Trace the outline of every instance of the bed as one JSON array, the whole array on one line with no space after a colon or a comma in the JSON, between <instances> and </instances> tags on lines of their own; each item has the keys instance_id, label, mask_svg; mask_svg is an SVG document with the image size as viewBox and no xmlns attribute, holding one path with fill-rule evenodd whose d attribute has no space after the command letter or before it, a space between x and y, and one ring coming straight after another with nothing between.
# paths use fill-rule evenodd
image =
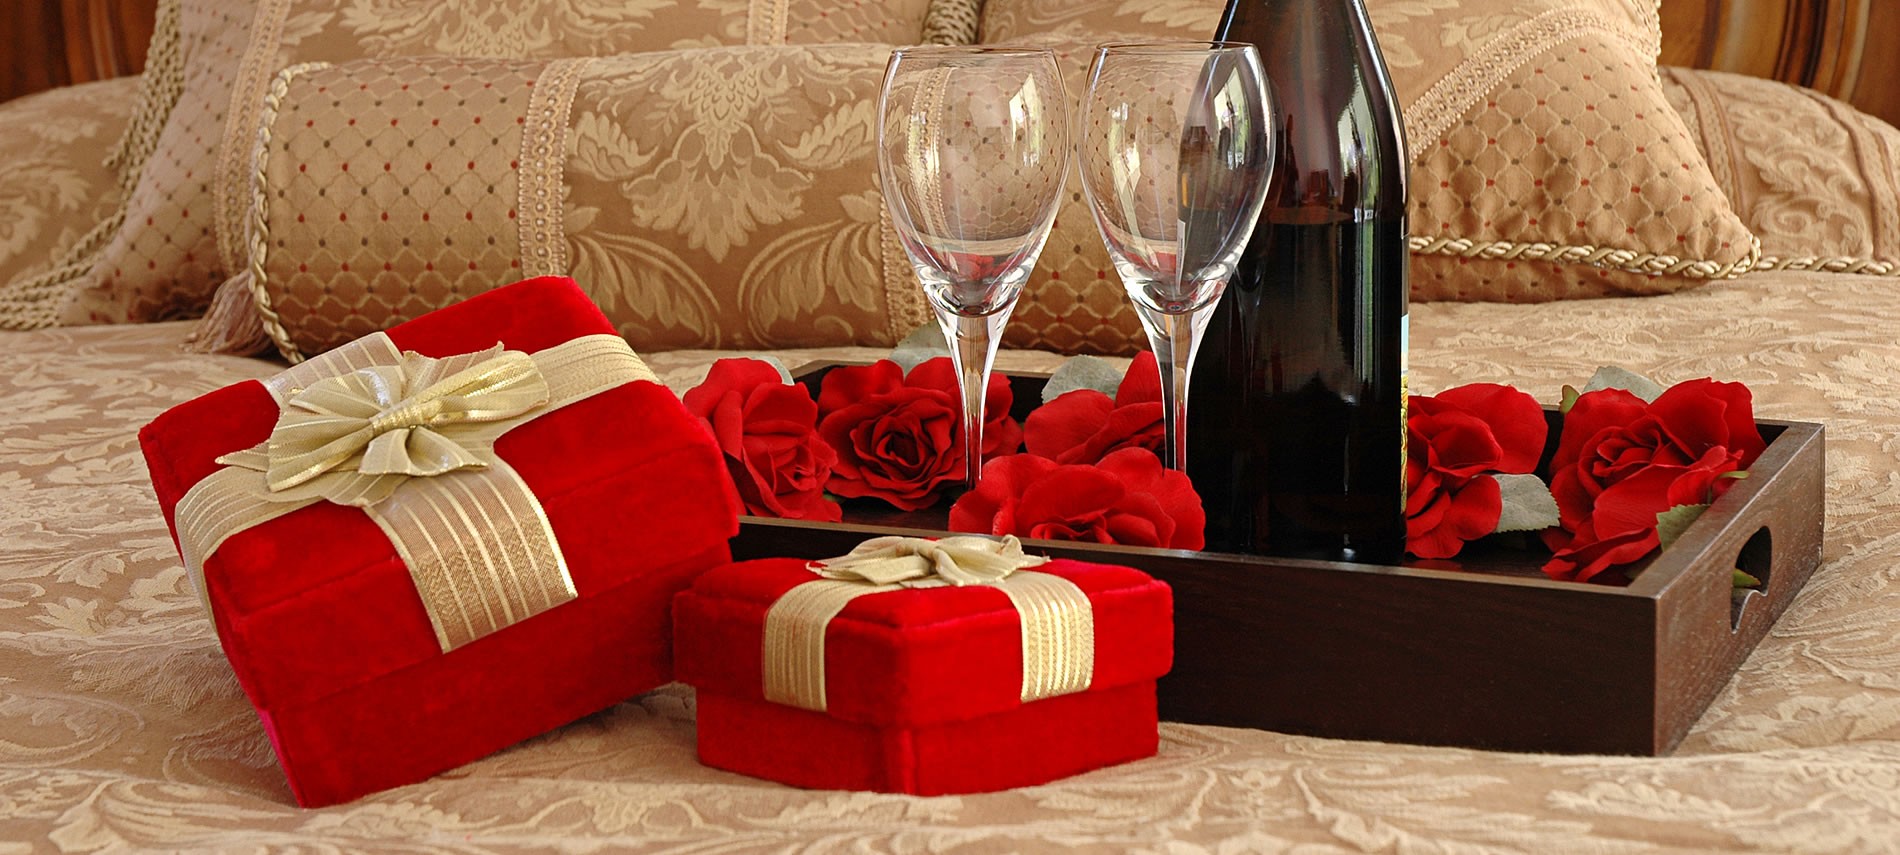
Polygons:
<instances>
[{"instance_id":1,"label":"bed","mask_svg":"<svg viewBox=\"0 0 1900 855\"><path fill-rule=\"evenodd\" d=\"M1744 217L1763 239L1763 270L1667 295L1528 304L1418 302L1412 308L1413 385L1429 392L1467 381L1508 379L1547 403L1608 359L1666 382L1708 376L1748 383L1760 417L1824 422L1827 433L1827 528L1822 567L1673 755L1655 758L1531 755L1320 739L1164 722L1158 757L1041 786L988 795L928 798L798 790L705 768L694 760L692 690L671 685L423 783L320 811L295 808L266 740L187 584L139 455L135 431L168 406L227 384L272 374L279 362L185 351L195 321L57 327L0 336L0 852L312 849L339 851L833 851L1338 852L1891 851L1900 844L1900 398L1900 281L1889 275L1900 256L1900 176L1893 172L1899 134L1875 122L1844 123L1834 101L1762 81L1670 71L1673 95ZM135 93L128 80L64 89L0 107L0 151L9 159L0 204L18 215L0 229L7 264L75 240L116 194L109 174L86 166L115 139ZM690 388L720 351L678 350L645 354L670 387ZM1747 111L1767 111L1800 136L1767 142L1732 130ZM777 350L786 363L878 357L882 348ZM1060 355L1016 350L998 360L1002 369L1049 370ZM1787 149L1808 154L1797 171Z\"/></svg>"}]
</instances>

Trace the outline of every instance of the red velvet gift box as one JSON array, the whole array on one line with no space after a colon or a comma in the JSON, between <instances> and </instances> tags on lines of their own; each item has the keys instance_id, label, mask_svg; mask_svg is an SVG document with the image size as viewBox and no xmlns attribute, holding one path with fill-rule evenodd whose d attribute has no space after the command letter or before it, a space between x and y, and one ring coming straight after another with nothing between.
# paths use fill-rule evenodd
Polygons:
<instances>
[{"instance_id":1,"label":"red velvet gift box","mask_svg":"<svg viewBox=\"0 0 1900 855\"><path fill-rule=\"evenodd\" d=\"M1167 586L1132 568L1057 559L1032 570L1067 581L1085 597L1092 626L1092 664L1083 690L1026 701L1024 612L1015 598L988 584L901 589L858 595L816 629L820 705L769 700L767 672L780 667L769 648L788 641L771 614L793 592L817 578L802 559L766 559L729 565L706 573L675 600L677 676L697 689L697 740L701 763L806 788L866 790L927 795L984 792L1031 785L1155 754L1158 744L1155 683L1172 661L1172 602Z\"/></svg>"},{"instance_id":2,"label":"red velvet gift box","mask_svg":"<svg viewBox=\"0 0 1900 855\"><path fill-rule=\"evenodd\" d=\"M465 553L528 574L528 567L556 567L567 578L531 580L550 588L531 610L509 597L525 597L532 586L513 575L491 584L504 591L495 602L453 600L463 611L425 604L425 588L446 586L459 598L481 587L462 552L423 561L371 509L321 500L227 535L197 559L219 641L273 744L300 805L323 806L438 774L672 680L670 600L701 572L727 562L740 511L719 451L705 429L657 382L597 371L585 395L559 399L566 373L550 370L545 382L559 401L499 434L487 451L506 465L488 464L407 481L410 496L427 503L468 488L480 471L513 468L529 510L511 522L485 504L460 513L462 525L489 532ZM432 357L478 356L498 344L523 360L572 351L585 343L617 370L651 378L604 317L570 279L528 280L446 308L387 331L392 350ZM274 445L279 417L292 407L278 398L317 387L307 376L226 387L167 411L139 434L164 514L192 567L193 532L202 516L189 493L235 467L233 453ZM540 532L555 548L523 557L534 539L492 532ZM471 635L456 628L489 619L494 627Z\"/></svg>"}]
</instances>

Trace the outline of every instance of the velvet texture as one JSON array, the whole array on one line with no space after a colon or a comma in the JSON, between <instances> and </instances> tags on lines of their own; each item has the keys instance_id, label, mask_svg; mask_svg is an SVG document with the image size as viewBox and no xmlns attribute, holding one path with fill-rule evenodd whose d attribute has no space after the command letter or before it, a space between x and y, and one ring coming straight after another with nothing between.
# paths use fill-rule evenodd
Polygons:
<instances>
[{"instance_id":1,"label":"velvet texture","mask_svg":"<svg viewBox=\"0 0 1900 855\"><path fill-rule=\"evenodd\" d=\"M510 431L496 446L541 501L561 546L580 598L444 655L405 567L379 528L357 509L327 504L314 505L231 537L205 564L206 585L221 641L243 688L257 707L300 805L322 806L428 777L671 680L670 602L699 572L730 560L725 541L737 531L738 503L715 445L666 388L637 381L591 397ZM613 328L569 279L543 278L500 289L389 330L398 347L440 357L503 344L528 353ZM222 389L167 411L139 434L168 525L184 492L219 467L214 458L267 439L278 409L261 384L250 382Z\"/></svg>"},{"instance_id":2,"label":"velvet texture","mask_svg":"<svg viewBox=\"0 0 1900 855\"><path fill-rule=\"evenodd\" d=\"M705 574L675 600L677 676L699 690L698 741L702 763L798 786L932 794L988 791L1038 783L1155 753L1157 741L1154 681L1172 666L1172 601L1168 587L1131 568L1058 560L1034 569L1069 579L1087 594L1094 609L1095 667L1089 691L1022 704L1021 619L1005 594L982 586L893 591L859 597L826 627L826 712L818 713L764 701L762 688L763 626L768 608L793 587L814 578L801 559L767 559L730 565Z\"/></svg>"}]
</instances>

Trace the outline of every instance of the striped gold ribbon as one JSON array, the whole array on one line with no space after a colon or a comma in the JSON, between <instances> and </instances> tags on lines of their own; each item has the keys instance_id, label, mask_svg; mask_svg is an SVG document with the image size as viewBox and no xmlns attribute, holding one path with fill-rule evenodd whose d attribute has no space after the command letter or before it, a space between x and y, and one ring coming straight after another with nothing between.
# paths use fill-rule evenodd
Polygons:
<instances>
[{"instance_id":1,"label":"striped gold ribbon","mask_svg":"<svg viewBox=\"0 0 1900 855\"><path fill-rule=\"evenodd\" d=\"M1094 663L1094 631L1092 606L1085 593L1069 580L1050 574L1020 569L1044 563L1046 558L1025 555L1015 537L998 540L960 535L940 541L892 537L872 539L847 556L812 564L813 571L825 577L797 585L767 609L763 641L763 694L770 701L816 711L826 711L825 633L831 621L857 597L905 589L982 584L1002 590L1020 616L1023 675L1020 698L1024 702L1083 691L1091 686Z\"/></svg>"},{"instance_id":2,"label":"striped gold ribbon","mask_svg":"<svg viewBox=\"0 0 1900 855\"><path fill-rule=\"evenodd\" d=\"M361 455L288 488L270 489L271 443L218 458L225 465L189 490L176 507L177 530L187 570L201 598L205 598L204 561L232 535L322 501L361 507L383 531L406 564L441 647L446 652L578 596L544 510L520 475L494 452L494 443L509 430L583 399L634 380L657 379L620 337L594 334L528 356L547 385L546 404L507 418L434 426L476 464L428 477L358 472ZM302 392L328 379L427 359L404 354L384 335L379 333L307 361L263 382L282 410ZM494 363L489 352L435 360L431 376L467 375L463 369Z\"/></svg>"}]
</instances>

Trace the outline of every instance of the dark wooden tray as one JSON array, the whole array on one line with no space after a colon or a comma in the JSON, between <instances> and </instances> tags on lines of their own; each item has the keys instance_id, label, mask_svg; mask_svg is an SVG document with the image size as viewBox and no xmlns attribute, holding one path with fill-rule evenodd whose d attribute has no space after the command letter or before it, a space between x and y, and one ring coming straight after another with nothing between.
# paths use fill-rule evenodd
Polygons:
<instances>
[{"instance_id":1,"label":"dark wooden tray","mask_svg":"<svg viewBox=\"0 0 1900 855\"><path fill-rule=\"evenodd\" d=\"M1037 553L1139 567L1174 587L1177 661L1158 689L1163 719L1332 737L1540 752L1657 755L1673 749L1820 563L1824 509L1822 427L1807 423L1762 421L1768 448L1749 472L1665 551L1651 559L1628 588L1549 581L1537 569L1543 556L1501 548L1473 550L1457 561L1386 566L1189 551L1026 540ZM839 556L869 536L943 534L946 509L905 514L868 502L845 504L846 522L828 524L745 517L732 547L737 558ZM1043 377L1017 376L1012 379L1018 418L1039 403ZM1731 597L1731 567L1761 578L1765 591ZM814 385L830 366L806 366L798 379Z\"/></svg>"}]
</instances>

